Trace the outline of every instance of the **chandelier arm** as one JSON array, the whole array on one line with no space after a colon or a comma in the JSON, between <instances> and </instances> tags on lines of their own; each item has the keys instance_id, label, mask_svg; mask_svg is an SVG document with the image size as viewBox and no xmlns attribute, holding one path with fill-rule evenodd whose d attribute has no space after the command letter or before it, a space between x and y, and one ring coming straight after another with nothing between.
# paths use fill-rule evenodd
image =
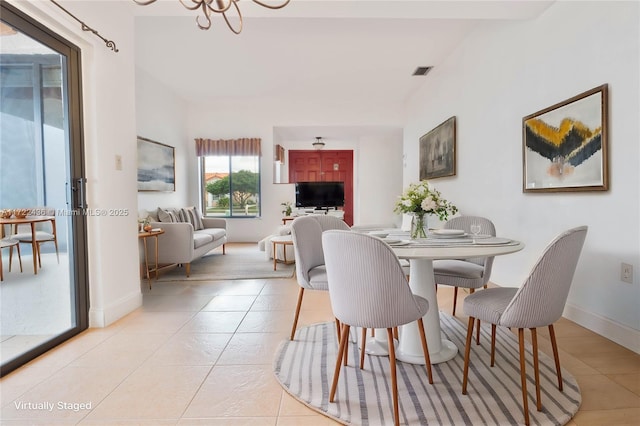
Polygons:
<instances>
[{"instance_id":1,"label":"chandelier arm","mask_svg":"<svg viewBox=\"0 0 640 426\"><path fill-rule=\"evenodd\" d=\"M238 35L240 34L243 28L243 20L241 12L238 6L236 1L232 1L238 14L239 18L239 26L238 30L234 29L227 17L225 12L222 14L224 19L228 26L231 31Z\"/></svg>"},{"instance_id":2,"label":"chandelier arm","mask_svg":"<svg viewBox=\"0 0 640 426\"><path fill-rule=\"evenodd\" d=\"M200 15L197 16L196 19L197 26L202 30L206 30L210 29L212 23L211 20L210 16L210 12L207 8L205 3L202 3L201 6L204 15L207 22L204 26L201 24L199 19Z\"/></svg>"},{"instance_id":3,"label":"chandelier arm","mask_svg":"<svg viewBox=\"0 0 640 426\"><path fill-rule=\"evenodd\" d=\"M186 4L184 0L179 0L180 2L183 6L184 7L189 10L195 10L202 7L204 10L205 2L202 0L191 0L191 2L195 4L192 6ZM138 0L133 0L136 1ZM157 0L152 0L155 1Z\"/></svg>"},{"instance_id":4,"label":"chandelier arm","mask_svg":"<svg viewBox=\"0 0 640 426\"><path fill-rule=\"evenodd\" d=\"M218 9L210 5L218 2L215 0L205 0L206 7L212 11L216 13L218 13L223 14L229 10L232 4L234 4L237 9L239 7L235 4L238 0L229 0L229 3L225 6L221 8Z\"/></svg>"},{"instance_id":5,"label":"chandelier arm","mask_svg":"<svg viewBox=\"0 0 640 426\"><path fill-rule=\"evenodd\" d=\"M251 0L255 3L261 6L271 9L279 9L285 7L290 1L291 0L286 0L283 4L275 6L269 5L262 2L258 0Z\"/></svg>"}]
</instances>

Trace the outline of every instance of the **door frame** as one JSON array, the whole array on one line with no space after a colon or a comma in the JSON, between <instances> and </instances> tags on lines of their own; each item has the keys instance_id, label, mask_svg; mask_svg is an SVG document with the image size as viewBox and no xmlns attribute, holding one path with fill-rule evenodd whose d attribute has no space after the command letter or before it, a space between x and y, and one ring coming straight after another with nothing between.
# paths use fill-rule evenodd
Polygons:
<instances>
[{"instance_id":1,"label":"door frame","mask_svg":"<svg viewBox=\"0 0 640 426\"><path fill-rule=\"evenodd\" d=\"M69 258L75 260L69 269L69 278L71 282L72 302L76 325L0 366L0 378L88 328L89 324L89 283L87 245L87 225L84 210L84 192L85 172L84 155L81 51L77 46L5 1L1 1L2 20L18 30L67 58L64 64L66 79L62 84L68 95L65 101L64 107L68 117L66 130L69 163L67 193L70 224L72 230L68 248Z\"/></svg>"}]
</instances>

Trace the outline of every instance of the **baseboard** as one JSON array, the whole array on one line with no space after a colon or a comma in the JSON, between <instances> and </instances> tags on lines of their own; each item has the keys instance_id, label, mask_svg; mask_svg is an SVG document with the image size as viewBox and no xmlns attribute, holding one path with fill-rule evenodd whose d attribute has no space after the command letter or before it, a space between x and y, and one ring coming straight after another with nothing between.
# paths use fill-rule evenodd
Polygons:
<instances>
[{"instance_id":1,"label":"baseboard","mask_svg":"<svg viewBox=\"0 0 640 426\"><path fill-rule=\"evenodd\" d=\"M640 354L640 331L606 318L585 310L578 306L567 303L563 314L564 317L606 338L615 342L636 353Z\"/></svg>"},{"instance_id":2,"label":"baseboard","mask_svg":"<svg viewBox=\"0 0 640 426\"><path fill-rule=\"evenodd\" d=\"M94 327L101 328L109 325L138 308L142 305L142 293L138 292L135 292L118 300L104 308L90 308L89 313L89 326Z\"/></svg>"}]
</instances>

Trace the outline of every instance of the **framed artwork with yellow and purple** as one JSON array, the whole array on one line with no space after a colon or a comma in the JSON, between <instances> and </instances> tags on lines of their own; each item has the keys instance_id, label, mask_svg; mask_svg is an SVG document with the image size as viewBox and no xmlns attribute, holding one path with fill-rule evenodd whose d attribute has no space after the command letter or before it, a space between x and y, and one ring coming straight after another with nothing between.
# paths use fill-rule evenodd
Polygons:
<instances>
[{"instance_id":1,"label":"framed artwork with yellow and purple","mask_svg":"<svg viewBox=\"0 0 640 426\"><path fill-rule=\"evenodd\" d=\"M586 191L608 191L608 119L607 108L608 86L604 84L537 112L523 118L523 192L563 192Z\"/></svg>"}]
</instances>

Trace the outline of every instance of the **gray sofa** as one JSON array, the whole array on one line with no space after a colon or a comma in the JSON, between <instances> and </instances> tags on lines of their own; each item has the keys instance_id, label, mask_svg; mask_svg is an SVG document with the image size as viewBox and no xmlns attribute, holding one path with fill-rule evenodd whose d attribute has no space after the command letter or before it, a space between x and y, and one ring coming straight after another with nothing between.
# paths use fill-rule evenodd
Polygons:
<instances>
[{"instance_id":1,"label":"gray sofa","mask_svg":"<svg viewBox=\"0 0 640 426\"><path fill-rule=\"evenodd\" d=\"M150 225L154 228L162 228L165 232L159 236L158 259L159 264L177 264L185 266L186 277L190 276L190 263L216 248L222 246L222 251L225 255L225 245L227 241L226 220L222 218L211 218L201 217L190 220L177 214L174 222L169 220L163 212L185 210L187 209L167 209L160 209L156 215L150 215Z\"/></svg>"}]
</instances>

